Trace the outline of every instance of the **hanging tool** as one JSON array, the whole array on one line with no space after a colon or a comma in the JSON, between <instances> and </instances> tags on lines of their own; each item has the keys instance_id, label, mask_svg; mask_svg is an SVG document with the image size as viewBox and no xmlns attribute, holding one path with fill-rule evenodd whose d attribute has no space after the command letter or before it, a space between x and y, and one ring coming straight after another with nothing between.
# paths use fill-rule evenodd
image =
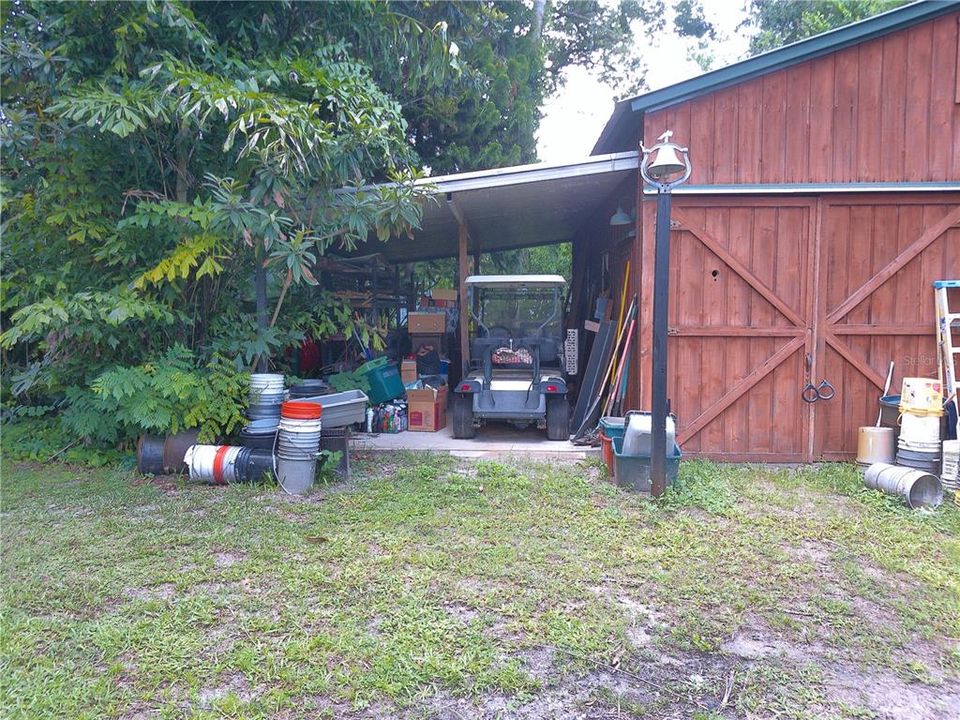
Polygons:
<instances>
[{"instance_id":1,"label":"hanging tool","mask_svg":"<svg viewBox=\"0 0 960 720\"><path fill-rule=\"evenodd\" d=\"M626 307L625 303L628 286L628 282L630 274L630 260L628 259L626 263L622 286L618 315L617 326L620 330L617 339L617 347L622 336L624 325L624 314ZM608 381L612 382L614 379L611 374ZM616 358L617 354L615 350L614 357Z\"/></svg>"},{"instance_id":2,"label":"hanging tool","mask_svg":"<svg viewBox=\"0 0 960 720\"><path fill-rule=\"evenodd\" d=\"M610 415L613 405L619 392L622 377L623 377L629 354L629 350L636 323L635 316L630 320L622 355L616 374L614 383L611 386L609 395L605 405L603 415Z\"/></svg>"},{"instance_id":3,"label":"hanging tool","mask_svg":"<svg viewBox=\"0 0 960 720\"><path fill-rule=\"evenodd\" d=\"M597 394L592 401L579 426L574 434L574 438L582 437L588 428L593 428L599 420L595 413L599 410L605 394L605 388L602 384L597 390ZM637 297L635 295L631 303L630 310L628 314L627 321L629 323L635 322L637 307ZM605 372L601 377L605 378L609 376L614 364L615 356L611 356L610 360L606 368ZM615 350L620 346L619 340L624 336L622 327Z\"/></svg>"}]
</instances>

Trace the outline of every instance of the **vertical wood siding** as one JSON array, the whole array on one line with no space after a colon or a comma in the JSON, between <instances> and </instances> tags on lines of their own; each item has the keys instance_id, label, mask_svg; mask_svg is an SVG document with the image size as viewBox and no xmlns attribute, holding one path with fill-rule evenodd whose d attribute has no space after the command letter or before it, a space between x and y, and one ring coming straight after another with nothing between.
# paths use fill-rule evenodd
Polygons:
<instances>
[{"instance_id":1,"label":"vertical wood siding","mask_svg":"<svg viewBox=\"0 0 960 720\"><path fill-rule=\"evenodd\" d=\"M932 280L960 276L960 194L883 193L782 197L676 197L674 202L670 283L668 388L684 453L730 460L791 461L853 458L858 426L874 423L888 362L895 361L894 392L904 376L936 376ZM652 274L646 261L641 269L640 392L633 396L633 407L649 407L649 353L652 342L650 309ZM644 199L638 257L653 257L655 212L648 197ZM799 394L808 380L815 384L826 378L836 387L835 399L807 405Z\"/></svg>"},{"instance_id":2,"label":"vertical wood siding","mask_svg":"<svg viewBox=\"0 0 960 720\"><path fill-rule=\"evenodd\" d=\"M673 130L675 140L690 147L694 168L690 183L715 184L957 181L960 177L960 63L958 55L960 13L953 13L840 51L750 80L646 115L643 139L649 144L666 128Z\"/></svg>"}]
</instances>

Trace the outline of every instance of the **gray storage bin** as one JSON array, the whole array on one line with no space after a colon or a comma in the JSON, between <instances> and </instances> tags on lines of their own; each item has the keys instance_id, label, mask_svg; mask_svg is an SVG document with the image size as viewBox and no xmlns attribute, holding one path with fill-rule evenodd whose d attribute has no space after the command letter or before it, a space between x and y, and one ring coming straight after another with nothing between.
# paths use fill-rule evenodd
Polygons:
<instances>
[{"instance_id":1,"label":"gray storage bin","mask_svg":"<svg viewBox=\"0 0 960 720\"><path fill-rule=\"evenodd\" d=\"M301 402L307 402L319 404L323 409L321 420L322 427L327 428L343 427L364 422L368 398L366 394L360 390L350 390L343 392L297 399Z\"/></svg>"}]
</instances>

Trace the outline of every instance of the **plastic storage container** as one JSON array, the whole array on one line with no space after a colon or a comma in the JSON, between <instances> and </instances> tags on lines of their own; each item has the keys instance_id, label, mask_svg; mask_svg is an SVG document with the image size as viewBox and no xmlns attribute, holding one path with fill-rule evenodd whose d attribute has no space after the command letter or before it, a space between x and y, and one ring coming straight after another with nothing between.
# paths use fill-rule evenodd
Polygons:
<instances>
[{"instance_id":1,"label":"plastic storage container","mask_svg":"<svg viewBox=\"0 0 960 720\"><path fill-rule=\"evenodd\" d=\"M626 454L633 456L647 456L651 455L652 429L652 412L629 411L625 417L626 425L623 438L623 447ZM666 444L667 448L673 447L675 443L675 418L669 414L666 419Z\"/></svg>"},{"instance_id":2,"label":"plastic storage container","mask_svg":"<svg viewBox=\"0 0 960 720\"><path fill-rule=\"evenodd\" d=\"M614 478L617 485L622 488L635 492L650 493L651 489L650 470L650 456L623 455L623 438L617 438L613 440L614 464ZM672 453L666 458L666 480L668 486L673 484L677 477L681 455L680 449L674 442Z\"/></svg>"},{"instance_id":3,"label":"plastic storage container","mask_svg":"<svg viewBox=\"0 0 960 720\"><path fill-rule=\"evenodd\" d=\"M616 416L605 416L601 417L599 425L600 429L601 455L608 470L609 475L613 478L614 472L614 465L613 442L613 438L622 438L625 430L625 418Z\"/></svg>"},{"instance_id":4,"label":"plastic storage container","mask_svg":"<svg viewBox=\"0 0 960 720\"><path fill-rule=\"evenodd\" d=\"M395 365L380 365L366 372L366 377L370 387L369 398L371 404L378 404L389 401L404 395L405 389L400 373Z\"/></svg>"},{"instance_id":5,"label":"plastic storage container","mask_svg":"<svg viewBox=\"0 0 960 720\"><path fill-rule=\"evenodd\" d=\"M343 427L364 422L368 397L361 390L349 390L349 391L308 398L301 398L301 402L309 402L318 404L323 407L323 428Z\"/></svg>"}]
</instances>

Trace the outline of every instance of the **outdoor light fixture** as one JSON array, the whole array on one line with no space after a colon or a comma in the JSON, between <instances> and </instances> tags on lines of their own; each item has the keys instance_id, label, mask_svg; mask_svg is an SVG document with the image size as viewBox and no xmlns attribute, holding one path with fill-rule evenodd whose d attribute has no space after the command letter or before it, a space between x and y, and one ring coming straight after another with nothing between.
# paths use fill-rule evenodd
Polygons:
<instances>
[{"instance_id":1,"label":"outdoor light fixture","mask_svg":"<svg viewBox=\"0 0 960 720\"><path fill-rule=\"evenodd\" d=\"M666 485L666 460L668 451L672 454L673 448L666 448L667 392L667 335L670 238L671 190L688 179L692 170L687 149L669 141L673 133L668 130L658 137L659 142L650 149L639 143L642 154L640 173L645 182L657 189L657 203L655 245L653 316L651 461L650 470L652 495L659 496L664 492Z\"/></svg>"},{"instance_id":2,"label":"outdoor light fixture","mask_svg":"<svg viewBox=\"0 0 960 720\"><path fill-rule=\"evenodd\" d=\"M634 221L630 215L623 210L621 206L618 206L617 210L611 217L609 224L612 226L620 226L632 224Z\"/></svg>"}]
</instances>

